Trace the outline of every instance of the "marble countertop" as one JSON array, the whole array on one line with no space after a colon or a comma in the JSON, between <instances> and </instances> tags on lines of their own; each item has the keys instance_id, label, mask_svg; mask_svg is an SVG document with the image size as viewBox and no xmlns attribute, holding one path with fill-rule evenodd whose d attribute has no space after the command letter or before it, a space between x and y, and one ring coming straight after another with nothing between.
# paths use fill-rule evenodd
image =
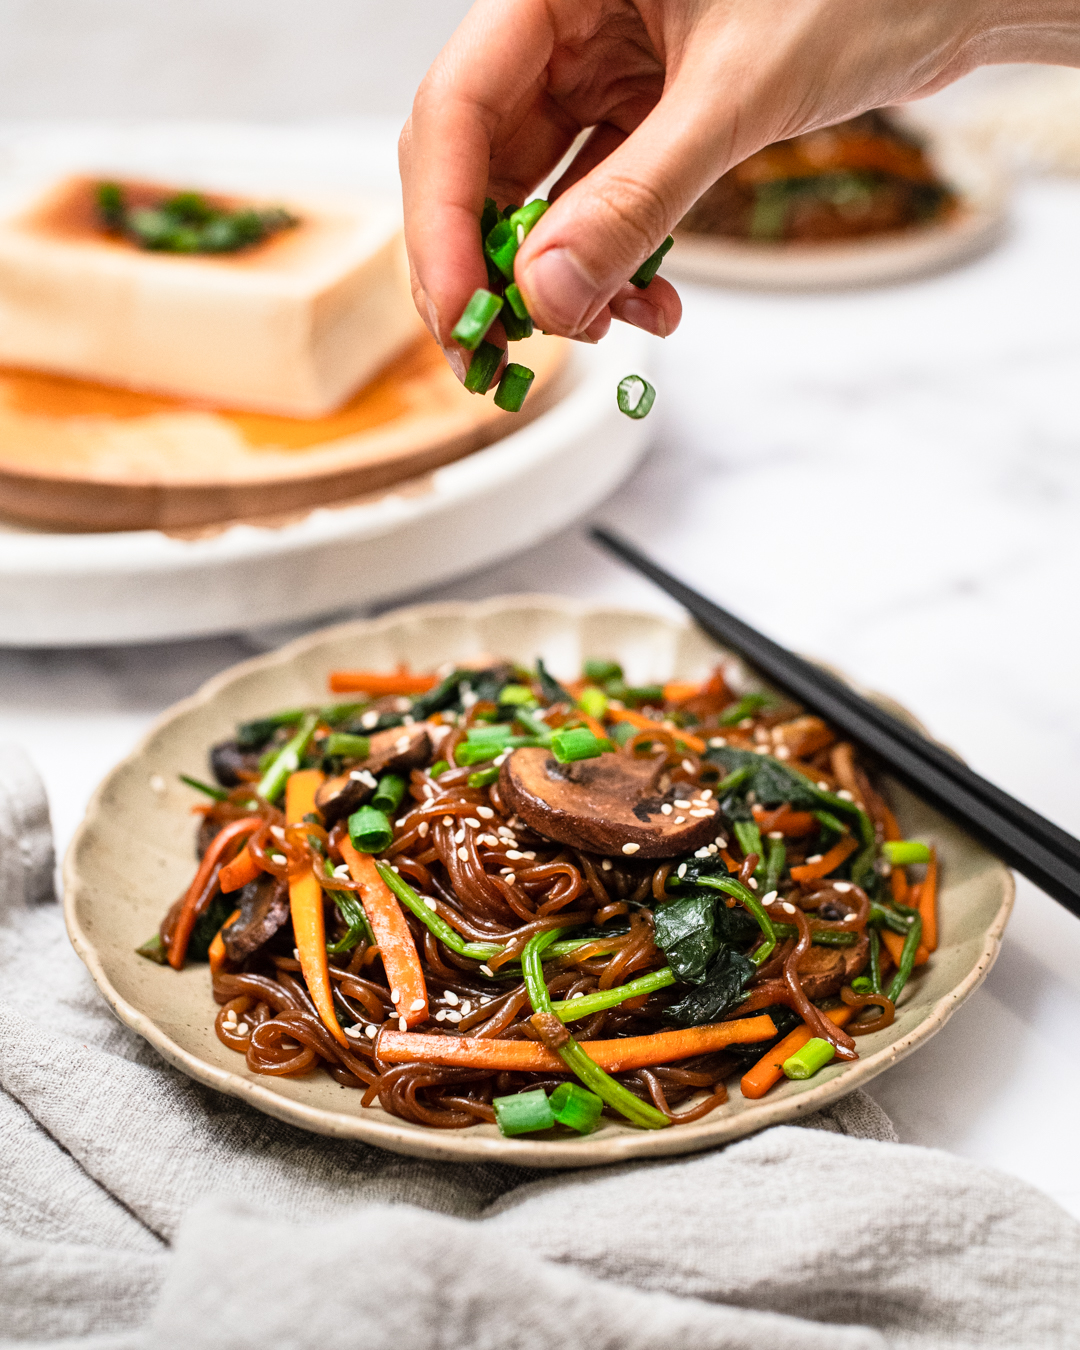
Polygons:
<instances>
[{"instance_id":1,"label":"marble countertop","mask_svg":"<svg viewBox=\"0 0 1080 1350\"><path fill-rule=\"evenodd\" d=\"M845 294L785 298L684 287L685 321L656 357L655 447L635 475L598 513L701 588L789 646L827 659L903 702L978 770L1080 835L1080 642L1076 619L1080 571L1080 405L1075 392L1080 350L1080 183L1036 179L1019 188L1010 236L993 254L948 275L902 286ZM1022 879L1002 955L985 983L930 1044L876 1080L872 1088L907 1142L939 1147L1004 1169L1033 1183L1080 1217L1075 1141L1080 1095L1074 1040L1080 1021L1080 923ZM66 846L92 788L164 708L231 663L296 634L294 629L159 646L0 652L0 737L24 744L47 779L59 847ZM543 590L666 610L669 602L597 552L577 527L516 558L411 600Z\"/></svg>"}]
</instances>

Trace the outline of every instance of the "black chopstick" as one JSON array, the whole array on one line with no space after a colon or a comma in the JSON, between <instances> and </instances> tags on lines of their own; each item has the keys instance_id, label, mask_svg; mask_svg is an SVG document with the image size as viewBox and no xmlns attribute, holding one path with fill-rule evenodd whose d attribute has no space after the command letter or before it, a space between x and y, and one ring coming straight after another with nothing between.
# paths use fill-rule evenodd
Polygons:
<instances>
[{"instance_id":1,"label":"black chopstick","mask_svg":"<svg viewBox=\"0 0 1080 1350\"><path fill-rule=\"evenodd\" d=\"M788 651L674 577L624 539L599 526L591 531L594 539L681 603L706 633L749 659L766 677L870 751L901 780L925 800L987 845L990 849L1080 918L1080 841L985 780L947 752L865 698L826 671Z\"/></svg>"}]
</instances>

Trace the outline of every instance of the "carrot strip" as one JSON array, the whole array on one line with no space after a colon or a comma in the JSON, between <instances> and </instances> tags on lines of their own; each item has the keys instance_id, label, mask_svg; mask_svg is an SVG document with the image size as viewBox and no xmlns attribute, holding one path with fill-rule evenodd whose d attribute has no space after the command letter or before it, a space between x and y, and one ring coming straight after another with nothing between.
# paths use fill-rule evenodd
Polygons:
<instances>
[{"instance_id":1,"label":"carrot strip","mask_svg":"<svg viewBox=\"0 0 1080 1350\"><path fill-rule=\"evenodd\" d=\"M770 811L756 803L752 808L753 818L763 833L778 831L788 837L801 837L812 833L820 827L813 813L796 811L785 805Z\"/></svg>"},{"instance_id":2,"label":"carrot strip","mask_svg":"<svg viewBox=\"0 0 1080 1350\"><path fill-rule=\"evenodd\" d=\"M209 947L208 956L211 975L216 976L223 968L228 958L223 938L225 928L230 927L240 915L240 909L236 909L230 914L216 934Z\"/></svg>"},{"instance_id":3,"label":"carrot strip","mask_svg":"<svg viewBox=\"0 0 1080 1350\"><path fill-rule=\"evenodd\" d=\"M674 703L684 702L705 692L707 688L697 684L683 681L669 681L663 687L663 695L665 702Z\"/></svg>"},{"instance_id":4,"label":"carrot strip","mask_svg":"<svg viewBox=\"0 0 1080 1350\"><path fill-rule=\"evenodd\" d=\"M904 943L904 939L901 935L885 929L881 929L881 938L895 966L899 968ZM920 941L915 957L914 966L925 964L929 957L929 952L924 942Z\"/></svg>"},{"instance_id":5,"label":"carrot strip","mask_svg":"<svg viewBox=\"0 0 1080 1350\"><path fill-rule=\"evenodd\" d=\"M782 1069L783 1063L813 1037L813 1033L808 1025L804 1023L797 1027L745 1073L739 1083L744 1098L759 1099L783 1076ZM825 1016L839 1027L844 1027L854 1014L854 1009L844 1006L826 1012Z\"/></svg>"},{"instance_id":6,"label":"carrot strip","mask_svg":"<svg viewBox=\"0 0 1080 1350\"><path fill-rule=\"evenodd\" d=\"M227 825L216 835L207 849L194 878L187 892L169 945L168 962L177 971L183 967L189 941L197 919L199 902L215 868L228 848L244 835L250 834L263 823L259 816L242 818Z\"/></svg>"},{"instance_id":7,"label":"carrot strip","mask_svg":"<svg viewBox=\"0 0 1080 1350\"><path fill-rule=\"evenodd\" d=\"M311 867L289 878L290 910L298 956L305 982L321 1021L339 1043L348 1048L349 1043L338 1021L334 1008L327 953L322 888ZM289 826L302 823L305 815L315 811L314 796L324 777L319 770L305 770L291 774L286 783L286 821Z\"/></svg>"},{"instance_id":8,"label":"carrot strip","mask_svg":"<svg viewBox=\"0 0 1080 1350\"><path fill-rule=\"evenodd\" d=\"M600 721L583 710L579 708L574 710L574 718L584 723L593 734L593 735L602 740L607 739L607 731Z\"/></svg>"},{"instance_id":9,"label":"carrot strip","mask_svg":"<svg viewBox=\"0 0 1080 1350\"><path fill-rule=\"evenodd\" d=\"M938 866L936 848L931 847L931 857L926 869L924 881L920 884L917 906L923 921L923 926L921 944L931 952L936 950L938 944L937 897Z\"/></svg>"},{"instance_id":10,"label":"carrot strip","mask_svg":"<svg viewBox=\"0 0 1080 1350\"><path fill-rule=\"evenodd\" d=\"M389 1030L385 1025L374 1046L379 1059L397 1063L420 1062L444 1066L480 1067L497 1071L566 1072L562 1060L539 1042L528 1040L516 1041L452 1036L435 1036ZM750 1043L765 1040L776 1034L771 1017L763 1016L643 1036L580 1043L592 1060L608 1072L616 1073L714 1052L734 1043Z\"/></svg>"},{"instance_id":11,"label":"carrot strip","mask_svg":"<svg viewBox=\"0 0 1080 1350\"><path fill-rule=\"evenodd\" d=\"M859 846L853 836L845 836L817 862L795 866L790 869L791 878L799 882L824 877L836 869Z\"/></svg>"},{"instance_id":12,"label":"carrot strip","mask_svg":"<svg viewBox=\"0 0 1080 1350\"><path fill-rule=\"evenodd\" d=\"M358 670L341 670L330 672L329 687L333 693L362 692L374 696L423 694L434 688L438 681L434 674L412 674L406 671L389 673Z\"/></svg>"},{"instance_id":13,"label":"carrot strip","mask_svg":"<svg viewBox=\"0 0 1080 1350\"><path fill-rule=\"evenodd\" d=\"M910 905L908 881L905 870L902 866L894 865L890 875L890 886L894 902L903 905Z\"/></svg>"},{"instance_id":14,"label":"carrot strip","mask_svg":"<svg viewBox=\"0 0 1080 1350\"><path fill-rule=\"evenodd\" d=\"M249 848L246 844L238 855L229 863L223 867L219 876L219 885L223 893L228 894L240 889L258 878L261 870L253 857Z\"/></svg>"},{"instance_id":15,"label":"carrot strip","mask_svg":"<svg viewBox=\"0 0 1080 1350\"><path fill-rule=\"evenodd\" d=\"M886 840L900 840L904 837L894 814L882 801L880 809L884 824L884 836Z\"/></svg>"},{"instance_id":16,"label":"carrot strip","mask_svg":"<svg viewBox=\"0 0 1080 1350\"><path fill-rule=\"evenodd\" d=\"M381 955L389 987L396 995L395 1003L398 1015L410 1027L427 1020L429 1013L426 983L413 936L399 902L378 874L373 857L359 852L346 837L341 843L341 853L353 878L361 887L361 901Z\"/></svg>"},{"instance_id":17,"label":"carrot strip","mask_svg":"<svg viewBox=\"0 0 1080 1350\"><path fill-rule=\"evenodd\" d=\"M668 731L689 748L702 755L707 749L706 742L681 728L666 728L643 714L627 709L609 709L605 716L612 722L628 722L639 730L654 731Z\"/></svg>"}]
</instances>

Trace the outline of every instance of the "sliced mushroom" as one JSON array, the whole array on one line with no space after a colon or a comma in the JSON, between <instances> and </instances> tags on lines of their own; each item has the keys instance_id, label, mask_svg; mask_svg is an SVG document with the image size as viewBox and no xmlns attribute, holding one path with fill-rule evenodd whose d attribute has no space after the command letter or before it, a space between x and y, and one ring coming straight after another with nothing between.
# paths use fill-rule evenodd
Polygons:
<instances>
[{"instance_id":1,"label":"sliced mushroom","mask_svg":"<svg viewBox=\"0 0 1080 1350\"><path fill-rule=\"evenodd\" d=\"M413 768L423 766L430 761L432 750L430 731L426 723L418 723L412 726L393 728L371 735L368 757L347 772L327 779L318 790L314 801L328 827L365 804L373 795L378 775L389 772L406 774Z\"/></svg>"},{"instance_id":2,"label":"sliced mushroom","mask_svg":"<svg viewBox=\"0 0 1080 1350\"><path fill-rule=\"evenodd\" d=\"M778 747L784 746L793 758L804 758L823 748L832 744L836 739L835 734L821 718L811 715L804 715L773 727L771 734L774 745Z\"/></svg>"},{"instance_id":3,"label":"sliced mushroom","mask_svg":"<svg viewBox=\"0 0 1080 1350\"><path fill-rule=\"evenodd\" d=\"M259 774L260 751L243 751L235 740L229 740L213 746L210 752L210 765L215 778L220 785L227 788L233 788L245 782L257 781Z\"/></svg>"},{"instance_id":4,"label":"sliced mushroom","mask_svg":"<svg viewBox=\"0 0 1080 1350\"><path fill-rule=\"evenodd\" d=\"M702 800L700 790L685 782L669 783L662 758L635 757L623 752L608 752L596 758L561 765L545 747L526 747L515 750L502 767L498 787L506 803L535 832L561 843L603 855L648 858L679 857L713 843L724 822L714 799ZM675 806L676 801L688 801L689 806Z\"/></svg>"},{"instance_id":5,"label":"sliced mushroom","mask_svg":"<svg viewBox=\"0 0 1080 1350\"><path fill-rule=\"evenodd\" d=\"M238 896L238 906L241 911L240 917L231 925L222 931L222 937L230 960L240 961L261 947L272 938L287 921L290 915L287 884L270 873L262 873L256 880L243 887Z\"/></svg>"},{"instance_id":6,"label":"sliced mushroom","mask_svg":"<svg viewBox=\"0 0 1080 1350\"><path fill-rule=\"evenodd\" d=\"M812 945L800 959L796 968L802 988L810 1000L819 1000L836 994L846 979L846 965L844 953L841 949Z\"/></svg>"}]
</instances>

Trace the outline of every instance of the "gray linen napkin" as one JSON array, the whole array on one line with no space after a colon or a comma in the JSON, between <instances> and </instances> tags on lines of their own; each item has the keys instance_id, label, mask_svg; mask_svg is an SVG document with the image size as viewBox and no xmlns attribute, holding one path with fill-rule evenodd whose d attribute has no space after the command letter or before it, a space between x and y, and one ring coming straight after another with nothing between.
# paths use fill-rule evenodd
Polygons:
<instances>
[{"instance_id":1,"label":"gray linen napkin","mask_svg":"<svg viewBox=\"0 0 1080 1350\"><path fill-rule=\"evenodd\" d=\"M897 1145L889 1121L868 1096L856 1092L828 1112L694 1158L554 1175L507 1167L434 1164L302 1133L186 1080L112 1017L69 946L51 892L51 850L41 843L48 808L24 757L5 747L0 761L0 1344L92 1350L307 1350L544 1347L812 1350L959 1350L963 1347L1080 1347L1080 1227L1045 1197L1020 1182L939 1152Z\"/></svg>"}]
</instances>

